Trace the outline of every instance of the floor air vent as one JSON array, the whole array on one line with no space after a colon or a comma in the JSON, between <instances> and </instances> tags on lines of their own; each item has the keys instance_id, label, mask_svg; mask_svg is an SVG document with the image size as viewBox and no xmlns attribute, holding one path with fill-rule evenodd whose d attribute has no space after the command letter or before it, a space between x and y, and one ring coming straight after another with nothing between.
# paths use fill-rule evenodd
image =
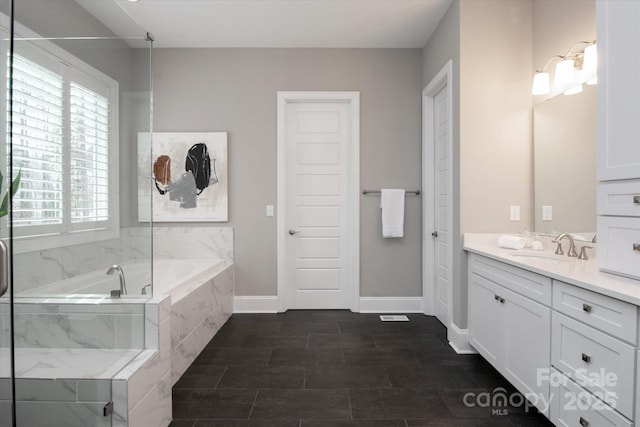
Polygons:
<instances>
[{"instance_id":1,"label":"floor air vent","mask_svg":"<svg viewBox=\"0 0 640 427\"><path fill-rule=\"evenodd\" d=\"M383 321L390 322L399 321L409 321L408 317L404 315L381 315L379 316L382 322Z\"/></svg>"}]
</instances>

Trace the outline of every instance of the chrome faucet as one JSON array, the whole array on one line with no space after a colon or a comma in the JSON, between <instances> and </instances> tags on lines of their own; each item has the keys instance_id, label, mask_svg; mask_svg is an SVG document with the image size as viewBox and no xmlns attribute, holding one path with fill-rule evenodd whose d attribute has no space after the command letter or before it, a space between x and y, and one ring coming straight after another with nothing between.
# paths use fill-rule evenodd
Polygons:
<instances>
[{"instance_id":1,"label":"chrome faucet","mask_svg":"<svg viewBox=\"0 0 640 427\"><path fill-rule=\"evenodd\" d=\"M120 294L122 295L126 295L127 293L125 278L124 273L122 269L119 265L115 264L114 264L107 270L106 274L108 275L112 275L116 272L118 272L120 281Z\"/></svg>"},{"instance_id":2,"label":"chrome faucet","mask_svg":"<svg viewBox=\"0 0 640 427\"><path fill-rule=\"evenodd\" d=\"M562 255L564 254L562 247L561 242L564 238L568 238L570 243L569 249L567 255L570 257L578 257L575 247L575 243L573 237L569 233L563 232L554 239L553 242L558 244L555 254Z\"/></svg>"}]
</instances>

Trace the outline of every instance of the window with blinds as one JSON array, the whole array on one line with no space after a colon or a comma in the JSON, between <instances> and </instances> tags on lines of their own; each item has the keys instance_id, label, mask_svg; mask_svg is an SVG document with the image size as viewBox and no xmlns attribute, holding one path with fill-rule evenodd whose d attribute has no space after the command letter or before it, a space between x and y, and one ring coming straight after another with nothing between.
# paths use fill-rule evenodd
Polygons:
<instances>
[{"instance_id":1,"label":"window with blinds","mask_svg":"<svg viewBox=\"0 0 640 427\"><path fill-rule=\"evenodd\" d=\"M18 55L13 58L13 130L11 152L15 176L20 170L21 178L19 189L13 200L13 225L18 236L33 236L69 233L84 230L98 230L112 227L115 223L109 214L118 208L109 182L117 173L117 166L109 163L114 137L110 120L112 109L117 108L117 94L115 108L109 94L117 93L117 83L105 84L85 71L88 67L83 63L82 72L70 65L69 58L52 62L50 57L38 62L38 55Z\"/></svg>"},{"instance_id":2,"label":"window with blinds","mask_svg":"<svg viewBox=\"0 0 640 427\"><path fill-rule=\"evenodd\" d=\"M86 222L107 221L109 212L109 181L108 158L108 99L71 81L70 88L70 173L71 186L70 190L71 200L70 213L72 223Z\"/></svg>"},{"instance_id":3,"label":"window with blinds","mask_svg":"<svg viewBox=\"0 0 640 427\"><path fill-rule=\"evenodd\" d=\"M14 196L13 213L13 224L17 227L54 224L63 224L63 150L64 146L63 135L63 82L62 77L16 54L14 58L13 89L13 129L12 150L14 169L14 176L21 170L20 191Z\"/></svg>"}]
</instances>

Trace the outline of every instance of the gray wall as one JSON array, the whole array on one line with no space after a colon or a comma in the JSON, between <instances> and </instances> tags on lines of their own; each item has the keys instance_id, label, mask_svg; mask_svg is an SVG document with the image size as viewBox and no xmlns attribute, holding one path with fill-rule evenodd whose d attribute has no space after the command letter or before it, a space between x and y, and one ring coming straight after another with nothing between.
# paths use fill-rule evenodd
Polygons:
<instances>
[{"instance_id":1,"label":"gray wall","mask_svg":"<svg viewBox=\"0 0 640 427\"><path fill-rule=\"evenodd\" d=\"M427 84L448 59L454 60L454 149L453 172L454 176L453 273L453 321L459 328L467 328L467 276L466 255L462 250L462 234L466 232L516 232L530 226L530 217L532 193L531 162L531 97L530 93L531 65L531 0L507 2L500 0L455 0L424 50L423 84ZM510 205L521 205L521 222L510 222L508 214Z\"/></svg>"},{"instance_id":2,"label":"gray wall","mask_svg":"<svg viewBox=\"0 0 640 427\"><path fill-rule=\"evenodd\" d=\"M361 188L402 187L409 189L421 188L421 121L422 51L418 49L155 49L154 54L154 131L229 131L229 223L235 230L236 295L276 295L276 218L265 216L265 204L276 204L276 91L359 91L361 106L361 177ZM407 197L404 239L381 239L379 200L378 196L360 196L361 296L421 296L421 202L419 197Z\"/></svg>"},{"instance_id":3,"label":"gray wall","mask_svg":"<svg viewBox=\"0 0 640 427\"><path fill-rule=\"evenodd\" d=\"M453 222L451 229L453 257L452 261L453 313L453 323L462 327L464 323L461 319L467 311L462 305L461 300L466 301L466 295L462 295L466 285L466 258L462 250L462 238L460 230L460 6L460 0L454 0L452 4L423 50L423 84L425 88L451 58L453 65L453 77L452 81L453 91L453 125L453 157L452 161L453 187Z\"/></svg>"}]
</instances>

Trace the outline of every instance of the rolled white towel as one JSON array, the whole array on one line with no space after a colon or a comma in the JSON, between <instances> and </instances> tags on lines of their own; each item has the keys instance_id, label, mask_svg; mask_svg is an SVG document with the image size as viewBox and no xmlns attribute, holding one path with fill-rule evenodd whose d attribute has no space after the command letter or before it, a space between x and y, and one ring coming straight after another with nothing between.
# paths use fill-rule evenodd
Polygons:
<instances>
[{"instance_id":1,"label":"rolled white towel","mask_svg":"<svg viewBox=\"0 0 640 427\"><path fill-rule=\"evenodd\" d=\"M498 240L498 246L502 248L515 249L520 249L524 248L525 244L525 240L523 237L508 235L501 235Z\"/></svg>"}]
</instances>

